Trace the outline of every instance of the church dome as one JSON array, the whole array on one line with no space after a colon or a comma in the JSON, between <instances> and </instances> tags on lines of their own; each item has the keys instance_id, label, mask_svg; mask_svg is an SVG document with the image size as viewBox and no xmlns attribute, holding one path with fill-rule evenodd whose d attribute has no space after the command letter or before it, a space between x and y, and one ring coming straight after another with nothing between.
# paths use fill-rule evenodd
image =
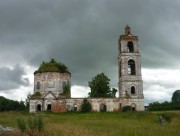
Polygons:
<instances>
[{"instance_id":1,"label":"church dome","mask_svg":"<svg viewBox=\"0 0 180 136\"><path fill-rule=\"evenodd\" d=\"M64 64L60 62L55 61L57 60L52 59L48 62L43 62L38 69L38 70L35 71L34 74L40 73L51 72L67 73L71 74L70 73L70 71L69 73L67 66Z\"/></svg>"}]
</instances>

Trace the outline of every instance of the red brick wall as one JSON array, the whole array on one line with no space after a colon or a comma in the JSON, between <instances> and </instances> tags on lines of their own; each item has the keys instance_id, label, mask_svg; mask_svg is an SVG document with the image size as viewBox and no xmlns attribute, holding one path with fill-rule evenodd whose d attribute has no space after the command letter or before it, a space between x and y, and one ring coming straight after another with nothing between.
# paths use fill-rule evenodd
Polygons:
<instances>
[{"instance_id":1,"label":"red brick wall","mask_svg":"<svg viewBox=\"0 0 180 136\"><path fill-rule=\"evenodd\" d=\"M51 111L54 112L66 112L67 110L66 111L66 107L65 103L61 102L53 102L52 104Z\"/></svg>"}]
</instances>

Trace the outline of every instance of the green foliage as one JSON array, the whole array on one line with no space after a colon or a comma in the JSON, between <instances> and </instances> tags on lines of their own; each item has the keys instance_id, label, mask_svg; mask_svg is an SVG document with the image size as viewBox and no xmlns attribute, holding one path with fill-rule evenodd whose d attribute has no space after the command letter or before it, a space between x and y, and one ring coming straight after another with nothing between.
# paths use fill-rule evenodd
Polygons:
<instances>
[{"instance_id":1,"label":"green foliage","mask_svg":"<svg viewBox=\"0 0 180 136\"><path fill-rule=\"evenodd\" d=\"M42 62L42 63L37 71L34 72L34 74L38 73L49 72L55 72L66 73L70 73L68 70L67 66L64 64L55 60L56 59L52 59L48 62Z\"/></svg>"},{"instance_id":2,"label":"green foliage","mask_svg":"<svg viewBox=\"0 0 180 136\"><path fill-rule=\"evenodd\" d=\"M25 108L27 112L29 110L30 100L30 99L32 95L29 93L27 96L26 100L25 101Z\"/></svg>"},{"instance_id":3,"label":"green foliage","mask_svg":"<svg viewBox=\"0 0 180 136\"><path fill-rule=\"evenodd\" d=\"M123 112L131 111L131 106L124 106L122 109Z\"/></svg>"},{"instance_id":4,"label":"green foliage","mask_svg":"<svg viewBox=\"0 0 180 136\"><path fill-rule=\"evenodd\" d=\"M116 94L118 90L116 88L112 88L112 90L110 92L110 96L114 98L116 97Z\"/></svg>"},{"instance_id":5,"label":"green foliage","mask_svg":"<svg viewBox=\"0 0 180 136\"><path fill-rule=\"evenodd\" d=\"M172 103L173 105L177 105L180 106L180 90L176 90L173 94L172 99Z\"/></svg>"},{"instance_id":6,"label":"green foliage","mask_svg":"<svg viewBox=\"0 0 180 136\"><path fill-rule=\"evenodd\" d=\"M0 96L0 112L3 111L10 111L14 110L19 111L25 110L25 105L23 101L17 102L19 101L10 100L2 96Z\"/></svg>"},{"instance_id":7,"label":"green foliage","mask_svg":"<svg viewBox=\"0 0 180 136\"><path fill-rule=\"evenodd\" d=\"M31 114L28 119L28 123L29 129L35 129L35 120L34 122L33 118Z\"/></svg>"},{"instance_id":8,"label":"green foliage","mask_svg":"<svg viewBox=\"0 0 180 136\"><path fill-rule=\"evenodd\" d=\"M38 115L36 118L36 122L38 131L41 132L44 127L44 123L42 117L43 116Z\"/></svg>"},{"instance_id":9,"label":"green foliage","mask_svg":"<svg viewBox=\"0 0 180 136\"><path fill-rule=\"evenodd\" d=\"M90 97L110 97L111 92L109 84L110 80L104 73L103 73L96 75L93 79L92 77L92 81L89 81L89 86L91 90L91 92L89 94Z\"/></svg>"},{"instance_id":10,"label":"green foliage","mask_svg":"<svg viewBox=\"0 0 180 136\"><path fill-rule=\"evenodd\" d=\"M151 111L159 111L174 110L179 110L180 108L180 104L179 107L176 103L176 105L172 104L172 102L168 102L166 101L161 103L157 102L153 102L149 104L148 110Z\"/></svg>"},{"instance_id":11,"label":"green foliage","mask_svg":"<svg viewBox=\"0 0 180 136\"><path fill-rule=\"evenodd\" d=\"M91 103L85 98L84 100L83 98L83 102L81 106L81 112L86 113L87 112L91 112L92 108Z\"/></svg>"},{"instance_id":12,"label":"green foliage","mask_svg":"<svg viewBox=\"0 0 180 136\"><path fill-rule=\"evenodd\" d=\"M29 97L41 97L41 93L40 92L36 92Z\"/></svg>"},{"instance_id":13,"label":"green foliage","mask_svg":"<svg viewBox=\"0 0 180 136\"><path fill-rule=\"evenodd\" d=\"M71 97L70 94L70 83L69 82L64 86L63 87L63 95L67 97L65 98L70 98Z\"/></svg>"},{"instance_id":14,"label":"green foliage","mask_svg":"<svg viewBox=\"0 0 180 136\"><path fill-rule=\"evenodd\" d=\"M25 123L24 119L19 116L17 119L17 126L20 131L23 132L27 129L26 123Z\"/></svg>"},{"instance_id":15,"label":"green foliage","mask_svg":"<svg viewBox=\"0 0 180 136\"><path fill-rule=\"evenodd\" d=\"M25 121L20 115L17 119L17 126L21 133L21 135L28 135L33 136L38 133L39 133L43 130L44 126L44 123L41 115L39 114L34 116L30 115L27 121Z\"/></svg>"},{"instance_id":16,"label":"green foliage","mask_svg":"<svg viewBox=\"0 0 180 136\"><path fill-rule=\"evenodd\" d=\"M172 119L172 115L170 113L166 113L166 112L162 114L163 119L164 119L169 123L171 123Z\"/></svg>"},{"instance_id":17,"label":"green foliage","mask_svg":"<svg viewBox=\"0 0 180 136\"><path fill-rule=\"evenodd\" d=\"M159 125L159 121L157 124L157 113L162 116L163 112L107 112L101 113L97 112L81 114L72 112L62 113L50 113L44 112L43 115L44 124L45 124L43 131L37 134L34 134L34 136L179 136L180 134L179 127L179 123L180 111L169 111L165 113L172 115L172 119L170 124L164 122L163 126ZM4 126L10 127L17 128L16 121L13 120L19 115L19 112L0 112L0 124ZM4 134L4 136L20 136L16 130L13 134L9 135ZM23 117L25 120L29 118L29 114L24 114ZM28 134L24 134L24 136L28 136ZM31 114L33 116L35 115Z\"/></svg>"},{"instance_id":18,"label":"green foliage","mask_svg":"<svg viewBox=\"0 0 180 136\"><path fill-rule=\"evenodd\" d=\"M108 93L109 97L115 98L116 96L116 94L118 90L116 88L112 88L112 91L111 89L109 95Z\"/></svg>"}]
</instances>

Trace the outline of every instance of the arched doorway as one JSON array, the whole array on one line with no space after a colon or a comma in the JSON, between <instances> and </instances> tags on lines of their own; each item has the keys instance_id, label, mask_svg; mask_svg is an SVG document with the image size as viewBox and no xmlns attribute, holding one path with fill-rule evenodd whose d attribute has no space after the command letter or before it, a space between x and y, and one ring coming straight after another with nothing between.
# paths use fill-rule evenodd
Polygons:
<instances>
[{"instance_id":1,"label":"arched doorway","mask_svg":"<svg viewBox=\"0 0 180 136\"><path fill-rule=\"evenodd\" d=\"M132 111L136 111L136 106L133 102L131 106Z\"/></svg>"},{"instance_id":2,"label":"arched doorway","mask_svg":"<svg viewBox=\"0 0 180 136\"><path fill-rule=\"evenodd\" d=\"M51 104L48 104L47 106L47 110L50 111L51 111Z\"/></svg>"},{"instance_id":3,"label":"arched doorway","mask_svg":"<svg viewBox=\"0 0 180 136\"><path fill-rule=\"evenodd\" d=\"M100 111L102 112L106 112L107 106L104 104L100 104Z\"/></svg>"},{"instance_id":4,"label":"arched doorway","mask_svg":"<svg viewBox=\"0 0 180 136\"><path fill-rule=\"evenodd\" d=\"M41 111L41 105L39 103L37 106L37 111Z\"/></svg>"}]
</instances>

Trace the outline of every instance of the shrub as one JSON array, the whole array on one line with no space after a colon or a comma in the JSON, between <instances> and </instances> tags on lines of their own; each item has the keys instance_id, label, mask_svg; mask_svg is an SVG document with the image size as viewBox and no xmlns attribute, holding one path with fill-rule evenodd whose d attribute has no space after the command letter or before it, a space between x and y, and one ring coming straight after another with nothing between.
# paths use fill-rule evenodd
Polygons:
<instances>
[{"instance_id":1,"label":"shrub","mask_svg":"<svg viewBox=\"0 0 180 136\"><path fill-rule=\"evenodd\" d=\"M30 96L32 97L41 97L41 93L40 92L36 92L32 95Z\"/></svg>"},{"instance_id":2,"label":"shrub","mask_svg":"<svg viewBox=\"0 0 180 136\"><path fill-rule=\"evenodd\" d=\"M123 112L130 111L131 111L131 106L124 106L122 109Z\"/></svg>"},{"instance_id":3,"label":"shrub","mask_svg":"<svg viewBox=\"0 0 180 136\"><path fill-rule=\"evenodd\" d=\"M51 61L46 62L42 62L42 63L39 68L39 69L34 72L34 74L46 72L56 72L65 73L69 73L70 74L70 72L68 70L67 66L63 63L59 62L54 59L49 60Z\"/></svg>"},{"instance_id":4,"label":"shrub","mask_svg":"<svg viewBox=\"0 0 180 136\"><path fill-rule=\"evenodd\" d=\"M42 131L43 127L44 127L44 123L42 117L43 116L37 115L36 118L36 122L37 128L39 132Z\"/></svg>"},{"instance_id":5,"label":"shrub","mask_svg":"<svg viewBox=\"0 0 180 136\"><path fill-rule=\"evenodd\" d=\"M63 91L64 89L63 94L65 96L67 97L65 98L70 98L71 97L70 92L70 87L71 89L70 84L69 82L63 86Z\"/></svg>"},{"instance_id":6,"label":"shrub","mask_svg":"<svg viewBox=\"0 0 180 136\"><path fill-rule=\"evenodd\" d=\"M85 112L83 113L87 112L91 112L92 108L91 103L85 98L83 101L82 105L81 106L81 112Z\"/></svg>"},{"instance_id":7,"label":"shrub","mask_svg":"<svg viewBox=\"0 0 180 136\"><path fill-rule=\"evenodd\" d=\"M163 119L167 121L169 123L171 123L172 119L172 115L171 115L167 113L163 113L162 115Z\"/></svg>"},{"instance_id":8,"label":"shrub","mask_svg":"<svg viewBox=\"0 0 180 136\"><path fill-rule=\"evenodd\" d=\"M32 116L31 114L28 119L26 123L23 118L19 116L17 119L17 126L20 131L21 134L24 135L34 135L41 132L44 126L44 123L42 117L39 115Z\"/></svg>"},{"instance_id":9,"label":"shrub","mask_svg":"<svg viewBox=\"0 0 180 136\"><path fill-rule=\"evenodd\" d=\"M19 117L17 119L17 126L21 132L24 132L27 128L26 124L23 118Z\"/></svg>"}]
</instances>

